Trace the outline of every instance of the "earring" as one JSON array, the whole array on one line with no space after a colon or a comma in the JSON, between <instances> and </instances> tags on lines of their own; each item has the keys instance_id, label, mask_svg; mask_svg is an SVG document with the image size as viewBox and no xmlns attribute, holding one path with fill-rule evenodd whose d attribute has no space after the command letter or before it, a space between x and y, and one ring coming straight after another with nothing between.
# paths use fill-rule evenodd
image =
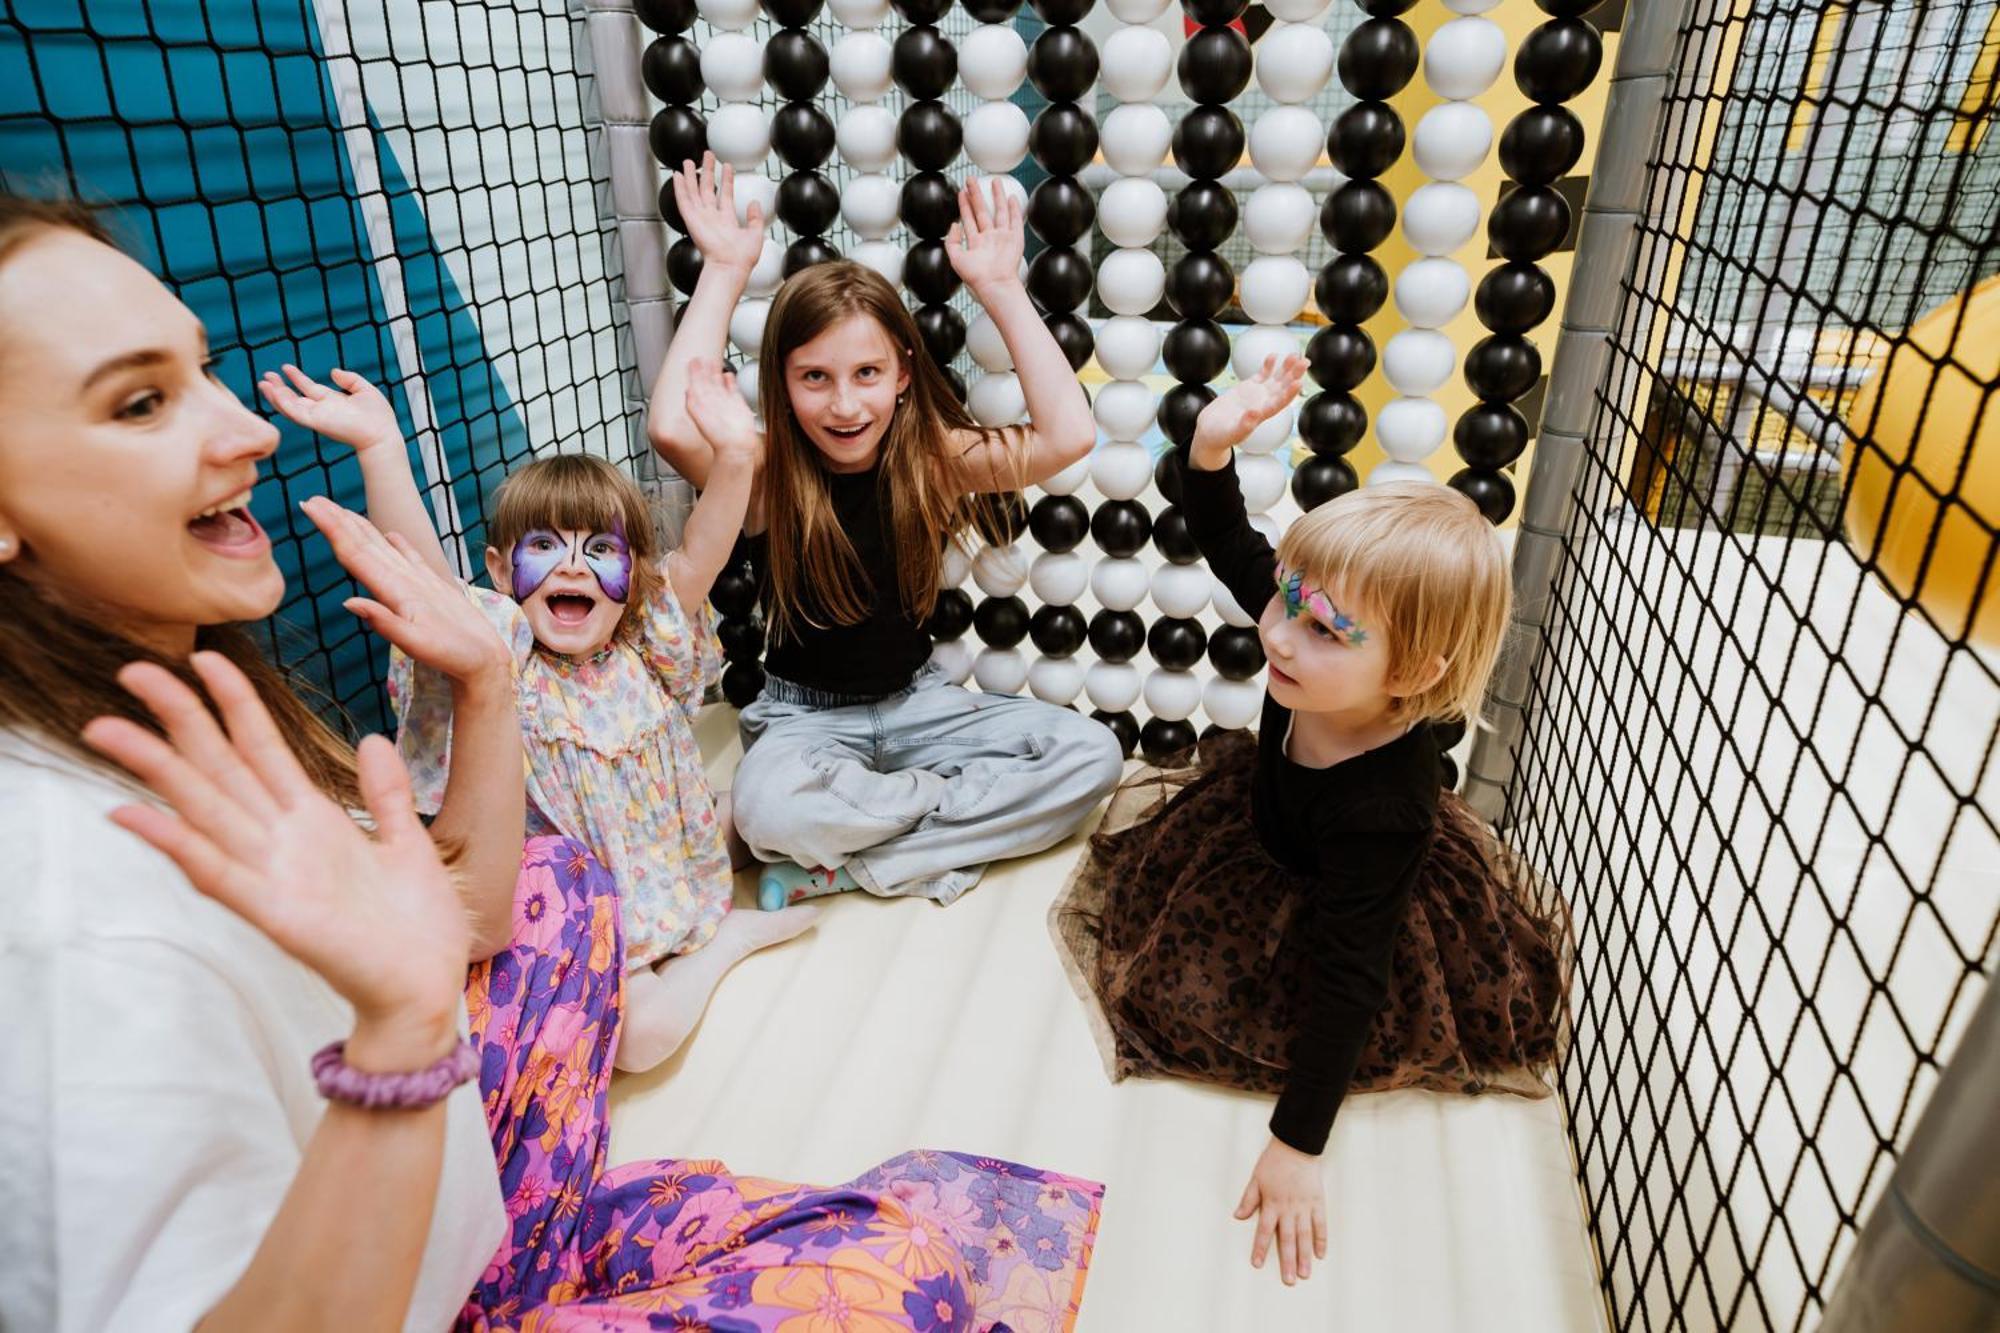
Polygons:
<instances>
[{"instance_id":1,"label":"earring","mask_svg":"<svg viewBox=\"0 0 2000 1333\"><path fill-rule=\"evenodd\" d=\"M11 537L0 537L0 559L9 558L14 554L15 544Z\"/></svg>"}]
</instances>

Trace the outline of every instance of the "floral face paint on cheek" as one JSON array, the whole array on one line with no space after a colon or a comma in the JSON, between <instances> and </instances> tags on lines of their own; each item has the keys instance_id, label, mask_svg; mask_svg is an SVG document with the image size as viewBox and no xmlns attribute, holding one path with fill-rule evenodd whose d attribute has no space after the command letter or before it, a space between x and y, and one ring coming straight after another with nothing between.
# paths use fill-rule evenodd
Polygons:
<instances>
[{"instance_id":1,"label":"floral face paint on cheek","mask_svg":"<svg viewBox=\"0 0 2000 1333\"><path fill-rule=\"evenodd\" d=\"M1325 590L1306 582L1303 573L1289 570L1281 563L1277 568L1277 585L1285 606L1288 619L1304 614L1319 622L1337 639L1351 647L1359 647L1367 641L1367 633L1353 618L1335 608Z\"/></svg>"}]
</instances>

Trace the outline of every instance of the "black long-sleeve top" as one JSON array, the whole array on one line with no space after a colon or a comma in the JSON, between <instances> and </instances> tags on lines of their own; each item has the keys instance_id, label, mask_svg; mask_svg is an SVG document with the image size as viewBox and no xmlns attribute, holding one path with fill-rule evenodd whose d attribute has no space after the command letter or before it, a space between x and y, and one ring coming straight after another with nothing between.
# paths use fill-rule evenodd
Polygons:
<instances>
[{"instance_id":1,"label":"black long-sleeve top","mask_svg":"<svg viewBox=\"0 0 2000 1333\"><path fill-rule=\"evenodd\" d=\"M1301 766L1284 755L1293 714L1266 694L1261 720L1251 814L1260 843L1277 862L1317 884L1309 909L1293 928L1309 931L1310 993L1290 1053L1290 1071L1269 1126L1275 1137L1301 1152L1320 1154L1388 990L1393 951L1417 874L1430 844L1443 774L1431 728L1420 724L1393 742L1324 769ZM1216 472L1184 468L1182 507L1190 534L1216 575L1248 615L1258 616L1276 594L1276 552L1248 522L1232 460Z\"/></svg>"}]
</instances>

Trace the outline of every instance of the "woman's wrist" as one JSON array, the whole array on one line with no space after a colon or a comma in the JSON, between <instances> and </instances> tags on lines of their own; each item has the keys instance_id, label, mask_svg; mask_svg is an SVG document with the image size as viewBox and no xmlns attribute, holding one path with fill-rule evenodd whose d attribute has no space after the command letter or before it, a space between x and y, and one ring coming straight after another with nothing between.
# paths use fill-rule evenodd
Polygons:
<instances>
[{"instance_id":1,"label":"woman's wrist","mask_svg":"<svg viewBox=\"0 0 2000 1333\"><path fill-rule=\"evenodd\" d=\"M429 1068L451 1053L458 1041L457 1005L442 1008L431 1006L407 1007L383 1016L357 1016L355 1026L345 1044L344 1063L363 1073L378 1074L405 1073Z\"/></svg>"},{"instance_id":2,"label":"woman's wrist","mask_svg":"<svg viewBox=\"0 0 2000 1333\"><path fill-rule=\"evenodd\" d=\"M501 649L464 674L449 676L455 710L485 706L503 706L511 711L514 707L512 683L512 661Z\"/></svg>"}]
</instances>

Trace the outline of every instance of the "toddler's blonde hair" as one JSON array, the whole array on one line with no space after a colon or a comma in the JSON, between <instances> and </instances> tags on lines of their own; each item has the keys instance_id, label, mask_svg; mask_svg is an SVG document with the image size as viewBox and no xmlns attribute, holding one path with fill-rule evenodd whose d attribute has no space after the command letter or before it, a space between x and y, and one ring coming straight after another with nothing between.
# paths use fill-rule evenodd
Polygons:
<instances>
[{"instance_id":1,"label":"toddler's blonde hair","mask_svg":"<svg viewBox=\"0 0 2000 1333\"><path fill-rule=\"evenodd\" d=\"M1442 484L1418 482L1367 486L1329 500L1294 523L1279 543L1279 561L1321 587L1369 633L1382 635L1387 653L1389 687L1422 678L1437 658L1446 664L1437 682L1398 698L1391 715L1406 722L1475 719L1500 648L1512 605L1508 564L1496 533L1470 500Z\"/></svg>"}]
</instances>

